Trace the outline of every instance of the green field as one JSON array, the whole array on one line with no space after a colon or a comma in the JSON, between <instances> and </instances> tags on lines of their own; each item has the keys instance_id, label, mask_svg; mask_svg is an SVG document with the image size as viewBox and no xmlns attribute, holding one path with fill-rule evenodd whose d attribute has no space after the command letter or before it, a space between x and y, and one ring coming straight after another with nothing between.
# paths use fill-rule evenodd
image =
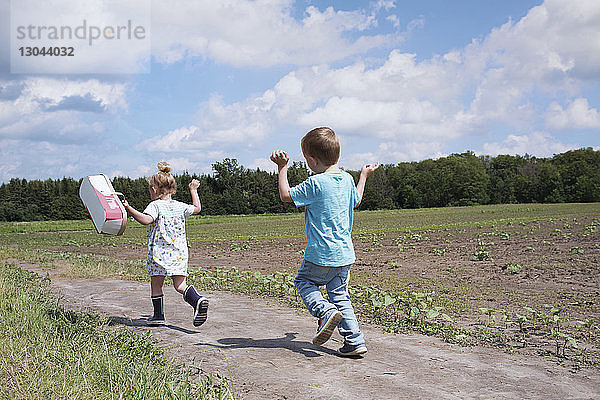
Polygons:
<instances>
[{"instance_id":1,"label":"green field","mask_svg":"<svg viewBox=\"0 0 600 400\"><path fill-rule=\"evenodd\" d=\"M406 210L356 212L353 234L357 257L352 280L351 295L360 319L379 325L391 332L417 331L465 345L491 345L546 358L577 368L598 366L600 342L600 203L580 204L524 204ZM192 261L189 279L204 290L225 290L256 296L272 296L293 307L301 307L293 286L294 273L300 260L304 239L303 214L222 216L193 216L186 221ZM81 221L49 221L18 223L0 223L0 262L19 265L33 265L71 277L86 278L105 277L147 281L145 269L145 227L130 221L124 236L116 237L96 234L89 220ZM283 261L269 263L268 252L282 254ZM249 260L261 259L261 269L254 268Z\"/></svg>"},{"instance_id":2,"label":"green field","mask_svg":"<svg viewBox=\"0 0 600 400\"><path fill-rule=\"evenodd\" d=\"M387 232L465 226L504 224L508 223L576 217L582 215L600 215L600 206L596 202L582 204L525 204L397 210L361 211L355 213L354 234L369 232ZM205 216L192 216L186 220L188 237L191 242L202 241L260 238L304 237L303 213L288 214ZM139 243L143 235L144 227L134 222L130 222L124 235L119 237L96 235L90 220L70 221L0 222L0 243L6 244L11 243L28 246L33 242L42 247L60 246L70 242L85 244L99 243L106 244ZM57 235L44 235L51 232Z\"/></svg>"}]
</instances>

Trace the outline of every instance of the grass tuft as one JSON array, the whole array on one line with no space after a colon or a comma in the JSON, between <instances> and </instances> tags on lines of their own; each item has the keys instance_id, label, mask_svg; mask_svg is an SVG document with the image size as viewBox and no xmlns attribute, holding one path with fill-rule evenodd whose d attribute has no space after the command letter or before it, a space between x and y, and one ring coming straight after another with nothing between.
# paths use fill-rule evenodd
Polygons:
<instances>
[{"instance_id":1,"label":"grass tuft","mask_svg":"<svg viewBox=\"0 0 600 400\"><path fill-rule=\"evenodd\" d=\"M107 319L97 314L81 313L64 309L58 300L50 295L47 289L49 281L32 272L21 269L9 263L1 263L0 268L0 357L3 361L0 367L0 398L34 399L43 398L104 399L228 399L235 398L227 381L219 376L209 376L199 383L193 382L183 367L173 365L156 345L149 334L139 334L124 328L110 327Z\"/></svg>"}]
</instances>

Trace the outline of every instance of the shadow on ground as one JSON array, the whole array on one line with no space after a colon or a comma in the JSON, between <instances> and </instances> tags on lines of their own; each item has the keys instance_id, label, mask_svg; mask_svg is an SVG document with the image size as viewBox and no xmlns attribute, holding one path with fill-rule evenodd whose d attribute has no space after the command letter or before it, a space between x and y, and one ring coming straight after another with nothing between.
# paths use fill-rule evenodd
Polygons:
<instances>
[{"instance_id":1,"label":"shadow on ground","mask_svg":"<svg viewBox=\"0 0 600 400\"><path fill-rule=\"evenodd\" d=\"M146 325L147 315L140 318L127 318L123 317L111 316L109 319L109 324L114 325L123 325L133 327L148 327L147 323ZM159 325L151 328L156 329L166 328L178 331L187 334L197 334L201 332L192 330L191 330L174 325L170 324Z\"/></svg>"},{"instance_id":2,"label":"shadow on ground","mask_svg":"<svg viewBox=\"0 0 600 400\"><path fill-rule=\"evenodd\" d=\"M320 357L324 355L339 355L336 351L323 347L316 346L309 342L303 341L295 341L297 333L286 333L283 337L268 339L257 339L241 337L235 338L225 338L216 340L222 345L216 345L208 343L199 343L198 346L210 346L222 349L232 349L255 348L286 349L310 358L315 357Z\"/></svg>"}]
</instances>

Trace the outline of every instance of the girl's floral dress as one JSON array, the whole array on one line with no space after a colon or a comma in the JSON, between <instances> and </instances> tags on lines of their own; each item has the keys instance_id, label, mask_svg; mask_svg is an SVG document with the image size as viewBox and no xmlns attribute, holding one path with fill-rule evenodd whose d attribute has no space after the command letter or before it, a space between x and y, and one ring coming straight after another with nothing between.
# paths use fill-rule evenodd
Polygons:
<instances>
[{"instance_id":1,"label":"girl's floral dress","mask_svg":"<svg viewBox=\"0 0 600 400\"><path fill-rule=\"evenodd\" d=\"M193 214L195 207L175 200L154 200L145 208L144 213L153 217L154 222L147 226L147 269L150 276L158 275L167 276L180 275L187 276L188 258L188 249L185 228L185 218Z\"/></svg>"}]
</instances>

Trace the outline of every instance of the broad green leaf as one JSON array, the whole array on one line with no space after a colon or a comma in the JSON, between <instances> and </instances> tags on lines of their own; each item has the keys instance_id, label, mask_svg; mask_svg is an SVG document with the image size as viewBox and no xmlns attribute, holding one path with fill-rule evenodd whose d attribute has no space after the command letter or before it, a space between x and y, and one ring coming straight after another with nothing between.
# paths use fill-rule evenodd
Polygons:
<instances>
[{"instance_id":1,"label":"broad green leaf","mask_svg":"<svg viewBox=\"0 0 600 400\"><path fill-rule=\"evenodd\" d=\"M451 318L448 314L442 313L441 315L443 319L449 322L453 322L452 316Z\"/></svg>"}]
</instances>

